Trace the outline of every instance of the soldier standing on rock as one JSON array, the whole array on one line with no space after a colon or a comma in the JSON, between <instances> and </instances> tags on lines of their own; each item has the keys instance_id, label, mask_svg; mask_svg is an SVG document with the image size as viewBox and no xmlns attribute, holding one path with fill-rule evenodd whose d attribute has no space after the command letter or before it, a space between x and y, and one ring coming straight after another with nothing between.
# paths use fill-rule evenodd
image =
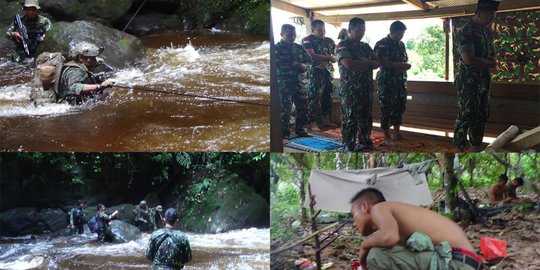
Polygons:
<instances>
[{"instance_id":1,"label":"soldier standing on rock","mask_svg":"<svg viewBox=\"0 0 540 270\"><path fill-rule=\"evenodd\" d=\"M23 39L22 32L15 19L7 31L6 37L16 43L16 48L11 57L11 61L20 63L24 61L25 58L35 57L37 48L40 42L42 42L45 38L45 33L51 28L52 22L47 18L38 14L40 9L41 9L37 0L25 0L23 7L25 14L21 19L21 21L28 35L27 40L25 40L29 54L28 55L23 44Z\"/></svg>"},{"instance_id":2,"label":"soldier standing on rock","mask_svg":"<svg viewBox=\"0 0 540 270\"><path fill-rule=\"evenodd\" d=\"M151 229L152 224L151 223L150 215L150 211L146 203L146 201L142 200L139 205L133 210L135 214L135 226L138 227L141 232L145 232Z\"/></svg>"},{"instance_id":3,"label":"soldier standing on rock","mask_svg":"<svg viewBox=\"0 0 540 270\"><path fill-rule=\"evenodd\" d=\"M164 219L162 211L163 209L161 205L159 205L152 209L151 210L152 221L154 228L154 230L157 230L159 228L163 228L164 226Z\"/></svg>"},{"instance_id":4,"label":"soldier standing on rock","mask_svg":"<svg viewBox=\"0 0 540 270\"><path fill-rule=\"evenodd\" d=\"M166 224L164 228L154 232L151 236L146 251L146 257L150 260L152 260L153 268L155 270L182 269L187 262L191 261L192 257L192 253L189 241L186 235L180 231L172 229L178 220L177 212L174 208L170 208L166 211L164 220Z\"/></svg>"}]
</instances>

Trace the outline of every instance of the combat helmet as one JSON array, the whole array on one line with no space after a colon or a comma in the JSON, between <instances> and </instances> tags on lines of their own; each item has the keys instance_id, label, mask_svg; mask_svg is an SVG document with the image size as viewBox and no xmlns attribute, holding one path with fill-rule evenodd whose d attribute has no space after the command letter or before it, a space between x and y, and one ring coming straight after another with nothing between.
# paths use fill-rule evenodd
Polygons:
<instances>
[{"instance_id":1,"label":"combat helmet","mask_svg":"<svg viewBox=\"0 0 540 270\"><path fill-rule=\"evenodd\" d=\"M88 57L95 57L99 55L104 51L103 47L99 48L95 45L91 43L84 41L83 41L74 46L70 54L74 57L81 55Z\"/></svg>"}]
</instances>

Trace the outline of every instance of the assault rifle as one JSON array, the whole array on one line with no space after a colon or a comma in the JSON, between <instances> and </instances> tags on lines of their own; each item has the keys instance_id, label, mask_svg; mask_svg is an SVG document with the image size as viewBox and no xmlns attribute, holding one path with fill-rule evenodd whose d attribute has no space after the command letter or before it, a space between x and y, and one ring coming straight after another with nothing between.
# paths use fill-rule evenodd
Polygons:
<instances>
[{"instance_id":1,"label":"assault rifle","mask_svg":"<svg viewBox=\"0 0 540 270\"><path fill-rule=\"evenodd\" d=\"M28 38L29 40L28 34L26 28L22 22L19 14L16 14L16 21L19 31L19 32L21 35L21 40L25 51L28 56L30 56L30 53L28 47Z\"/></svg>"}]
</instances>

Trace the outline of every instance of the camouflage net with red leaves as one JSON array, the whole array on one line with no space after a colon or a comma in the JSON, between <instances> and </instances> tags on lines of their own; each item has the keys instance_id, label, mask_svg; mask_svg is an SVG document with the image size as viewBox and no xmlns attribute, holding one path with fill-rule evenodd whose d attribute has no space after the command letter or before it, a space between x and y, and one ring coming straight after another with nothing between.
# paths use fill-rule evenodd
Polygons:
<instances>
[{"instance_id":1,"label":"camouflage net with red leaves","mask_svg":"<svg viewBox=\"0 0 540 270\"><path fill-rule=\"evenodd\" d=\"M518 11L514 12L498 13L495 18L492 27L494 31L494 44L497 62L497 72L493 74L493 81L508 83L519 83L535 81L540 81L540 11ZM455 41L455 31L468 21L471 17L468 16L452 18L452 36ZM458 53L454 48L454 67L457 71Z\"/></svg>"}]
</instances>

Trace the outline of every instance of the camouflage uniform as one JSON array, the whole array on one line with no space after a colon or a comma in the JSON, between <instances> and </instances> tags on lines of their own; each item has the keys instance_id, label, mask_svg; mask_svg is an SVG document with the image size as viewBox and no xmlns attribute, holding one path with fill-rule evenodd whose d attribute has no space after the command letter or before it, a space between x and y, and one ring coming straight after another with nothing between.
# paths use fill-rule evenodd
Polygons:
<instances>
[{"instance_id":1,"label":"camouflage uniform","mask_svg":"<svg viewBox=\"0 0 540 270\"><path fill-rule=\"evenodd\" d=\"M135 226L137 226L140 230L144 232L150 230L151 226L150 212L147 206L144 210L141 206L137 206L134 210L135 214ZM145 219L146 223L143 221Z\"/></svg>"},{"instance_id":2,"label":"camouflage uniform","mask_svg":"<svg viewBox=\"0 0 540 270\"><path fill-rule=\"evenodd\" d=\"M85 84L99 84L103 82L105 78L99 78L95 76L91 70L83 64L72 61L65 64L61 77L59 89L59 97L61 100L65 100L71 104L80 104L85 100L94 96L94 93L91 93L82 95L81 93L83 89Z\"/></svg>"},{"instance_id":3,"label":"camouflage uniform","mask_svg":"<svg viewBox=\"0 0 540 270\"><path fill-rule=\"evenodd\" d=\"M185 263L189 262L192 258L192 253L188 238L184 233L170 228L164 228L152 233L146 251L146 257L152 261L154 270L182 269Z\"/></svg>"},{"instance_id":4,"label":"camouflage uniform","mask_svg":"<svg viewBox=\"0 0 540 270\"><path fill-rule=\"evenodd\" d=\"M307 122L307 115L308 99L303 78L300 78L305 75L296 65L300 63L308 65L310 58L303 47L295 43L289 44L278 42L275 47L276 53L278 84L281 106L281 113L280 113L282 128L282 134L283 138L289 137L290 133L289 125L293 101L296 109L296 125L295 129L297 134L305 133L304 126Z\"/></svg>"},{"instance_id":5,"label":"camouflage uniform","mask_svg":"<svg viewBox=\"0 0 540 270\"><path fill-rule=\"evenodd\" d=\"M334 69L332 63L328 62L327 68L323 69L317 67L323 63L323 62L312 59L311 64L308 68L307 72L309 104L308 107L308 123L316 122L320 116L324 116L329 115L331 110L332 98L331 96L334 89L333 82L333 75ZM332 55L335 51L336 46L333 40L327 37L323 38L316 37L315 35L311 35L303 39L303 47L306 49L313 49L315 54L328 55Z\"/></svg>"},{"instance_id":6,"label":"camouflage uniform","mask_svg":"<svg viewBox=\"0 0 540 270\"><path fill-rule=\"evenodd\" d=\"M83 226L86 222L86 217L84 211L84 209L80 207L75 207L77 208L73 208L70 212L70 225L72 225L71 233L74 234L74 233L83 234L84 230Z\"/></svg>"},{"instance_id":7,"label":"camouflage uniform","mask_svg":"<svg viewBox=\"0 0 540 270\"><path fill-rule=\"evenodd\" d=\"M163 218L162 210L157 210L156 208L152 208L154 209L151 209L151 215L152 223L154 227L154 230L161 228L163 228L165 225Z\"/></svg>"},{"instance_id":8,"label":"camouflage uniform","mask_svg":"<svg viewBox=\"0 0 540 270\"><path fill-rule=\"evenodd\" d=\"M359 134L359 144L366 146L371 146L372 142L370 138L372 125L372 109L374 85L373 84L373 73L372 68L362 72L354 71L343 66L340 60L343 58L350 58L354 60L366 61L376 59L376 56L369 44L362 42L357 43L349 39L346 39L339 43L336 50L336 54L340 73L340 90L342 117L342 141L347 150L355 150L356 142L356 135Z\"/></svg>"},{"instance_id":9,"label":"camouflage uniform","mask_svg":"<svg viewBox=\"0 0 540 270\"><path fill-rule=\"evenodd\" d=\"M380 117L382 130L388 130L392 126L402 124L402 115L405 111L406 107L407 90L406 85L407 79L407 75L406 71L402 72L397 72L393 69L389 69L381 68L377 74L378 92L377 92L379 101L381 105L381 110ZM400 41L393 41L389 35L376 43L375 47L375 51L379 59L387 57L390 62L405 63L409 60L408 59L404 43Z\"/></svg>"},{"instance_id":10,"label":"camouflage uniform","mask_svg":"<svg viewBox=\"0 0 540 270\"><path fill-rule=\"evenodd\" d=\"M458 91L458 115L455 122L454 139L454 146L464 148L468 134L471 145L476 146L480 146L483 138L485 124L489 116L490 108L490 74L488 69L476 71L469 67L460 57L454 83ZM494 58L494 51L492 34L491 29L476 23L471 20L456 31L454 48L457 48L459 54L469 51L474 51L474 56L485 59Z\"/></svg>"},{"instance_id":11,"label":"camouflage uniform","mask_svg":"<svg viewBox=\"0 0 540 270\"><path fill-rule=\"evenodd\" d=\"M21 20L25 27L28 34L28 43L27 43L30 54L29 58L36 56L36 51L43 34L50 29L52 24L50 20L44 16L38 15L36 19L30 19L26 16L22 16ZM16 48L12 55L12 61L17 62L22 62L27 56L24 49L22 42L17 44ZM15 41L15 39L12 35L12 32L20 32L17 25L16 21L14 20L11 25L8 29L6 35L7 39Z\"/></svg>"},{"instance_id":12,"label":"camouflage uniform","mask_svg":"<svg viewBox=\"0 0 540 270\"><path fill-rule=\"evenodd\" d=\"M99 225L99 229L97 231L98 236L97 241L102 243L104 242L106 237L111 237L112 239L112 234L107 230L109 223L112 219L112 215L109 215L104 212L97 211L96 216L96 220Z\"/></svg>"}]
</instances>

